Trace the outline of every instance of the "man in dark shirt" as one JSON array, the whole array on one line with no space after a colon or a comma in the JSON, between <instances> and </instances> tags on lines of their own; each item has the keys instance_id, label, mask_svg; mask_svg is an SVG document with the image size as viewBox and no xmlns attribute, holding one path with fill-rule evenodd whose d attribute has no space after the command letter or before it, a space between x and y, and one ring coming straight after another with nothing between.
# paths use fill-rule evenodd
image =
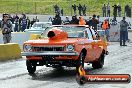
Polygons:
<instances>
[{"instance_id":1,"label":"man in dark shirt","mask_svg":"<svg viewBox=\"0 0 132 88\"><path fill-rule=\"evenodd\" d=\"M72 19L70 23L73 24L79 24L79 18L78 20L76 16L72 16Z\"/></svg>"},{"instance_id":2,"label":"man in dark shirt","mask_svg":"<svg viewBox=\"0 0 132 88\"><path fill-rule=\"evenodd\" d=\"M96 18L96 15L93 15L93 17L89 22L89 26L95 27L94 28L94 30L97 30L97 24L99 24L99 22Z\"/></svg>"},{"instance_id":3,"label":"man in dark shirt","mask_svg":"<svg viewBox=\"0 0 132 88\"><path fill-rule=\"evenodd\" d=\"M61 25L62 21L61 22L61 18L59 14L60 13L56 13L56 16L53 18L52 25Z\"/></svg>"}]
</instances>

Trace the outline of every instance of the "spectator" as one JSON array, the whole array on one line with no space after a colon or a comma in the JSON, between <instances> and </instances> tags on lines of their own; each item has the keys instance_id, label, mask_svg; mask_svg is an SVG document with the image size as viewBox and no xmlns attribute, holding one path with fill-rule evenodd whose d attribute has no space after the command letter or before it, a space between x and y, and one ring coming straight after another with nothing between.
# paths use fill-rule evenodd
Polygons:
<instances>
[{"instance_id":1,"label":"spectator","mask_svg":"<svg viewBox=\"0 0 132 88\"><path fill-rule=\"evenodd\" d=\"M53 17L52 25L61 25L62 21L61 22L61 18L59 14L60 13L56 13L56 15L54 19Z\"/></svg>"},{"instance_id":2,"label":"spectator","mask_svg":"<svg viewBox=\"0 0 132 88\"><path fill-rule=\"evenodd\" d=\"M125 16L128 17L129 7L127 4L125 7Z\"/></svg>"},{"instance_id":3,"label":"spectator","mask_svg":"<svg viewBox=\"0 0 132 88\"><path fill-rule=\"evenodd\" d=\"M27 26L27 22L25 17L24 14L21 22L21 26L22 30L21 29L22 33L26 28Z\"/></svg>"},{"instance_id":4,"label":"spectator","mask_svg":"<svg viewBox=\"0 0 132 88\"><path fill-rule=\"evenodd\" d=\"M58 12L59 8L57 4L54 6L55 12L55 13Z\"/></svg>"},{"instance_id":5,"label":"spectator","mask_svg":"<svg viewBox=\"0 0 132 88\"><path fill-rule=\"evenodd\" d=\"M79 17L79 25L85 25L86 23L84 19L82 18L84 17Z\"/></svg>"},{"instance_id":6,"label":"spectator","mask_svg":"<svg viewBox=\"0 0 132 88\"><path fill-rule=\"evenodd\" d=\"M109 33L110 25L108 21L107 20L106 18L103 23L102 21L101 27L104 31L105 29L106 38L108 42L109 40Z\"/></svg>"},{"instance_id":7,"label":"spectator","mask_svg":"<svg viewBox=\"0 0 132 88\"><path fill-rule=\"evenodd\" d=\"M8 15L8 19L13 23L14 23L12 16L9 14Z\"/></svg>"},{"instance_id":8,"label":"spectator","mask_svg":"<svg viewBox=\"0 0 132 88\"><path fill-rule=\"evenodd\" d=\"M117 16L117 10L118 6L115 4L115 5L111 7L115 8L113 10L113 15L115 19Z\"/></svg>"},{"instance_id":9,"label":"spectator","mask_svg":"<svg viewBox=\"0 0 132 88\"><path fill-rule=\"evenodd\" d=\"M66 18L64 22L64 24L70 24L70 21L68 16L66 16Z\"/></svg>"},{"instance_id":10,"label":"spectator","mask_svg":"<svg viewBox=\"0 0 132 88\"><path fill-rule=\"evenodd\" d=\"M72 7L74 11L74 15L76 15L76 7L78 7L74 4L73 6L72 4Z\"/></svg>"},{"instance_id":11,"label":"spectator","mask_svg":"<svg viewBox=\"0 0 132 88\"><path fill-rule=\"evenodd\" d=\"M16 17L17 16L13 15L12 22L12 24L14 24Z\"/></svg>"},{"instance_id":12,"label":"spectator","mask_svg":"<svg viewBox=\"0 0 132 88\"><path fill-rule=\"evenodd\" d=\"M16 14L15 18L19 19L18 15Z\"/></svg>"},{"instance_id":13,"label":"spectator","mask_svg":"<svg viewBox=\"0 0 132 88\"><path fill-rule=\"evenodd\" d=\"M52 17L49 17L48 22L52 22Z\"/></svg>"},{"instance_id":14,"label":"spectator","mask_svg":"<svg viewBox=\"0 0 132 88\"><path fill-rule=\"evenodd\" d=\"M106 5L104 4L103 8L102 6L103 17L106 17Z\"/></svg>"},{"instance_id":15,"label":"spectator","mask_svg":"<svg viewBox=\"0 0 132 88\"><path fill-rule=\"evenodd\" d=\"M27 27L25 28L29 29L30 27L30 20L28 16L26 20L27 24Z\"/></svg>"},{"instance_id":16,"label":"spectator","mask_svg":"<svg viewBox=\"0 0 132 88\"><path fill-rule=\"evenodd\" d=\"M82 16L82 7L80 3L78 7L79 13L79 15Z\"/></svg>"},{"instance_id":17,"label":"spectator","mask_svg":"<svg viewBox=\"0 0 132 88\"><path fill-rule=\"evenodd\" d=\"M34 23L35 23L35 19L33 17L33 19L30 24L31 24L31 28Z\"/></svg>"},{"instance_id":18,"label":"spectator","mask_svg":"<svg viewBox=\"0 0 132 88\"><path fill-rule=\"evenodd\" d=\"M121 17L121 6L119 4L117 8L118 16Z\"/></svg>"},{"instance_id":19,"label":"spectator","mask_svg":"<svg viewBox=\"0 0 132 88\"><path fill-rule=\"evenodd\" d=\"M131 7L129 7L128 10L128 17L131 17Z\"/></svg>"},{"instance_id":20,"label":"spectator","mask_svg":"<svg viewBox=\"0 0 132 88\"><path fill-rule=\"evenodd\" d=\"M88 17L90 18L86 21L86 25L90 25L90 20L91 22L92 17Z\"/></svg>"},{"instance_id":21,"label":"spectator","mask_svg":"<svg viewBox=\"0 0 132 88\"><path fill-rule=\"evenodd\" d=\"M4 44L9 43L10 43L11 39L12 25L11 21L7 18L9 17L8 14L3 14L3 19L1 23L1 27L2 31Z\"/></svg>"},{"instance_id":22,"label":"spectator","mask_svg":"<svg viewBox=\"0 0 132 88\"><path fill-rule=\"evenodd\" d=\"M107 17L110 17L110 6L108 2L107 9Z\"/></svg>"},{"instance_id":23,"label":"spectator","mask_svg":"<svg viewBox=\"0 0 132 88\"><path fill-rule=\"evenodd\" d=\"M36 15L35 22L39 22L39 20L37 16Z\"/></svg>"},{"instance_id":24,"label":"spectator","mask_svg":"<svg viewBox=\"0 0 132 88\"><path fill-rule=\"evenodd\" d=\"M97 30L97 24L99 24L99 22L96 18L96 15L94 13L93 17L89 22L89 26L95 27L94 28L94 30Z\"/></svg>"},{"instance_id":25,"label":"spectator","mask_svg":"<svg viewBox=\"0 0 132 88\"><path fill-rule=\"evenodd\" d=\"M127 34L127 27L130 25L125 21L125 17L123 17L123 19L120 23L120 46L127 46L128 45L125 45ZM122 41L123 41L123 45L122 45Z\"/></svg>"},{"instance_id":26,"label":"spectator","mask_svg":"<svg viewBox=\"0 0 132 88\"><path fill-rule=\"evenodd\" d=\"M18 32L19 30L18 31L19 23L19 19L15 18L14 25L15 23L14 32Z\"/></svg>"},{"instance_id":27,"label":"spectator","mask_svg":"<svg viewBox=\"0 0 132 88\"><path fill-rule=\"evenodd\" d=\"M22 31L21 23L22 19L22 15L19 20L19 31Z\"/></svg>"},{"instance_id":28,"label":"spectator","mask_svg":"<svg viewBox=\"0 0 132 88\"><path fill-rule=\"evenodd\" d=\"M77 19L76 15L71 17L73 18L72 19L70 23L73 24L79 24L79 20Z\"/></svg>"},{"instance_id":29,"label":"spectator","mask_svg":"<svg viewBox=\"0 0 132 88\"><path fill-rule=\"evenodd\" d=\"M84 3L84 6L82 8L83 16L86 16L86 7Z\"/></svg>"}]
</instances>

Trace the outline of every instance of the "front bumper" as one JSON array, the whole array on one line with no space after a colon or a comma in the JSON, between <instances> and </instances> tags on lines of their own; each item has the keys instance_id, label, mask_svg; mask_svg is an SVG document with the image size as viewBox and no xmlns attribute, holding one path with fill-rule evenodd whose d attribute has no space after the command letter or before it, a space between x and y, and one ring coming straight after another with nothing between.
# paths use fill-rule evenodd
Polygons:
<instances>
[{"instance_id":1,"label":"front bumper","mask_svg":"<svg viewBox=\"0 0 132 88\"><path fill-rule=\"evenodd\" d=\"M53 52L55 51L49 51L51 52L44 51L46 52L21 52L21 55L24 56L78 56L79 55L78 52L63 52L65 51L61 52L63 51L59 52L57 51Z\"/></svg>"}]
</instances>

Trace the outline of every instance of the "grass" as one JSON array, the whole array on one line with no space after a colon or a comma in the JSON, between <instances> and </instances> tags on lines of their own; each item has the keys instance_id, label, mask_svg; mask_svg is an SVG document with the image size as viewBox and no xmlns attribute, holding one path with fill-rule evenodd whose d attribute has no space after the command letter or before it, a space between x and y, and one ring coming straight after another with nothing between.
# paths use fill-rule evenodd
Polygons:
<instances>
[{"instance_id":1,"label":"grass","mask_svg":"<svg viewBox=\"0 0 132 88\"><path fill-rule=\"evenodd\" d=\"M64 15L71 15L71 9L70 5L73 4L74 4L78 5L79 3L83 5L85 4L87 7L87 15L94 15L92 14L102 15L102 10L101 12L102 6L105 2L107 5L108 1L108 0L0 0L0 13L19 13L36 14L46 14L53 15L54 13L53 5L57 4L61 9L62 7L64 11ZM113 10L112 5L116 4L120 4L121 5L123 10L122 13L123 15L124 11L124 8L126 4L130 5L131 7L132 3L132 0L109 0L111 6L111 14ZM73 2L70 2L71 1ZM72 12L73 14L73 11Z\"/></svg>"}]
</instances>

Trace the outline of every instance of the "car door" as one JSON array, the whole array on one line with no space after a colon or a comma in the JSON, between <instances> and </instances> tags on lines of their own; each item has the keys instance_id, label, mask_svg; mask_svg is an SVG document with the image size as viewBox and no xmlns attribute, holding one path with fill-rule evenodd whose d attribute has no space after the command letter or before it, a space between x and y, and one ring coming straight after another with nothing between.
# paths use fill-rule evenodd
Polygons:
<instances>
[{"instance_id":1,"label":"car door","mask_svg":"<svg viewBox=\"0 0 132 88\"><path fill-rule=\"evenodd\" d=\"M86 39L87 42L85 48L87 49L86 60L84 61L88 62L92 61L96 58L93 57L95 56L94 51L93 43L94 41L92 35L92 34L89 28L86 28L85 32L86 30L87 34L87 37L86 35L87 41Z\"/></svg>"},{"instance_id":2,"label":"car door","mask_svg":"<svg viewBox=\"0 0 132 88\"><path fill-rule=\"evenodd\" d=\"M103 46L101 40L100 40L97 38L95 38L92 43L92 45L94 52L93 50L94 55L93 59L99 58L99 57L102 52L102 48ZM95 37L95 31L92 29L90 29L90 31L93 37L94 35Z\"/></svg>"}]
</instances>

